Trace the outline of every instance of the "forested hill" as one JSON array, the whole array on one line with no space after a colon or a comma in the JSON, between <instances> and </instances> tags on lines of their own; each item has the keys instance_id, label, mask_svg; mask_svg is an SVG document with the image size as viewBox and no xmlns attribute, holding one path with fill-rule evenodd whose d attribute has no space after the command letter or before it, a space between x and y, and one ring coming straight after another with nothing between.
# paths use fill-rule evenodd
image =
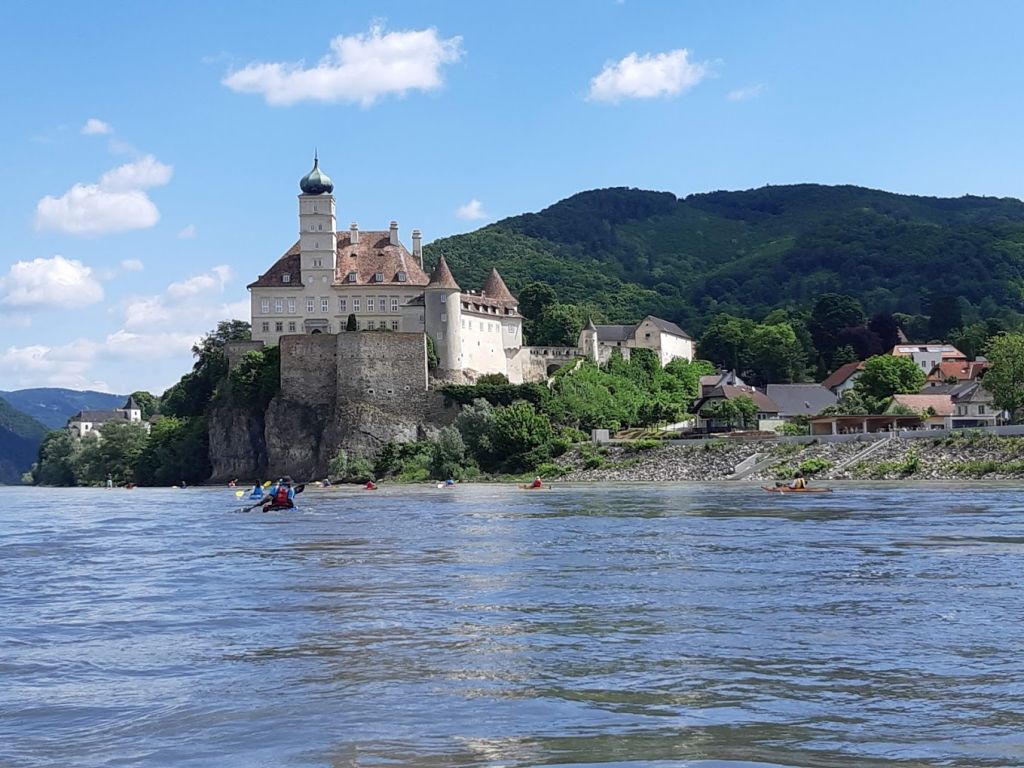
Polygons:
<instances>
[{"instance_id":1,"label":"forested hill","mask_svg":"<svg viewBox=\"0 0 1024 768\"><path fill-rule=\"evenodd\" d=\"M608 321L630 322L650 312L676 321L695 335L717 314L723 312L759 319L775 308L804 309L821 293L836 292L858 297L867 312L927 314L933 302L957 299L965 319L999 319L1017 326L1024 308L1024 203L1018 200L967 196L953 199L901 195L858 187L808 184L690 195L680 200L670 193L618 188L582 192L541 211L505 219L474 232L437 240L424 249L431 266L443 253L464 290L481 287L492 265L498 268L514 293L536 279L552 285L563 303L596 305Z\"/></svg>"},{"instance_id":2,"label":"forested hill","mask_svg":"<svg viewBox=\"0 0 1024 768\"><path fill-rule=\"evenodd\" d=\"M15 484L20 482L22 474L30 469L37 456L39 447L48 429L44 425L17 410L0 397L0 484Z\"/></svg>"},{"instance_id":3,"label":"forested hill","mask_svg":"<svg viewBox=\"0 0 1024 768\"><path fill-rule=\"evenodd\" d=\"M107 410L121 407L127 399L125 395L117 395L87 390L82 391L60 388L33 388L6 392L0 391L0 396L17 409L52 429L64 427L70 417L82 410Z\"/></svg>"}]
</instances>

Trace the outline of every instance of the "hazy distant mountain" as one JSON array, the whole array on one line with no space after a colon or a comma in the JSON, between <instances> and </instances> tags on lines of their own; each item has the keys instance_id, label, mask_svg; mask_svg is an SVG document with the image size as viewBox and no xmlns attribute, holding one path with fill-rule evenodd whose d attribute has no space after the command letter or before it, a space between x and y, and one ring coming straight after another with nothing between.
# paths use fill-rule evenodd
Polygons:
<instances>
[{"instance_id":1,"label":"hazy distant mountain","mask_svg":"<svg viewBox=\"0 0 1024 768\"><path fill-rule=\"evenodd\" d=\"M92 391L81 391L59 388L33 388L6 392L0 391L0 396L16 409L52 429L65 426L69 418L82 410L105 410L121 407L127 399L127 395L116 395Z\"/></svg>"},{"instance_id":2,"label":"hazy distant mountain","mask_svg":"<svg viewBox=\"0 0 1024 768\"><path fill-rule=\"evenodd\" d=\"M12 407L12 406L0 397L0 484L18 484L23 473L31 468L31 464L36 460L40 443L48 430L44 425Z\"/></svg>"}]
</instances>

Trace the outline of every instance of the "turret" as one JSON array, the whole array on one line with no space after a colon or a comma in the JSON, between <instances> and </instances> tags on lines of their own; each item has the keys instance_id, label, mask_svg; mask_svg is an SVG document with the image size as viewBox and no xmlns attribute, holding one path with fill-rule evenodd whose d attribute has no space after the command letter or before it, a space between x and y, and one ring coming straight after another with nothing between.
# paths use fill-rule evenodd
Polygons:
<instances>
[{"instance_id":1,"label":"turret","mask_svg":"<svg viewBox=\"0 0 1024 768\"><path fill-rule=\"evenodd\" d=\"M430 282L424 290L425 316L425 331L433 339L440 369L452 371L462 370L461 325L461 291L442 255L430 278Z\"/></svg>"},{"instance_id":2,"label":"turret","mask_svg":"<svg viewBox=\"0 0 1024 768\"><path fill-rule=\"evenodd\" d=\"M589 317L587 322L580 334L578 342L578 346L586 357L596 363L599 363L599 349L597 328Z\"/></svg>"}]
</instances>

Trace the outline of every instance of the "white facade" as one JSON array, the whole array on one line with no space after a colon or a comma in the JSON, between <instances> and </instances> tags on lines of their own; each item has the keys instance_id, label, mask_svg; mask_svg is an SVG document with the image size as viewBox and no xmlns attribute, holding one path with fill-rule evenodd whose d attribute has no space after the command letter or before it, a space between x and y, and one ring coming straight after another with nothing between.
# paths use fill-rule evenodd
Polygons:
<instances>
[{"instance_id":1,"label":"white facade","mask_svg":"<svg viewBox=\"0 0 1024 768\"><path fill-rule=\"evenodd\" d=\"M583 355L600 363L606 363L616 348L626 360L630 358L630 349L639 348L650 349L656 352L662 367L675 359L693 360L695 356L695 344L690 337L673 323L652 316L648 316L635 326L613 325L594 326L590 324L581 331L577 341L577 346Z\"/></svg>"},{"instance_id":2,"label":"white facade","mask_svg":"<svg viewBox=\"0 0 1024 768\"><path fill-rule=\"evenodd\" d=\"M927 375L942 361L966 360L966 356L951 344L922 344L918 345L908 344L894 346L892 354L896 356L910 357L919 368Z\"/></svg>"}]
</instances>

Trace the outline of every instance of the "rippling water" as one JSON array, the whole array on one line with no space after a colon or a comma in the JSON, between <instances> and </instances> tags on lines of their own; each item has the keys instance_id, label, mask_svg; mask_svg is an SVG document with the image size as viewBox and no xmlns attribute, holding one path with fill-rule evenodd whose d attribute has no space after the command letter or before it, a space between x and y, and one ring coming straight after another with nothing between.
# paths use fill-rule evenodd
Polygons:
<instances>
[{"instance_id":1,"label":"rippling water","mask_svg":"<svg viewBox=\"0 0 1024 768\"><path fill-rule=\"evenodd\" d=\"M580 486L537 492L501 487L307 491L297 514L233 514L239 503L228 489L126 491L7 489L0 517L0 766L496 766L614 764L637 766L994 766L1024 764L1024 501L1014 488L847 488L829 498L774 497L747 486Z\"/></svg>"}]
</instances>

